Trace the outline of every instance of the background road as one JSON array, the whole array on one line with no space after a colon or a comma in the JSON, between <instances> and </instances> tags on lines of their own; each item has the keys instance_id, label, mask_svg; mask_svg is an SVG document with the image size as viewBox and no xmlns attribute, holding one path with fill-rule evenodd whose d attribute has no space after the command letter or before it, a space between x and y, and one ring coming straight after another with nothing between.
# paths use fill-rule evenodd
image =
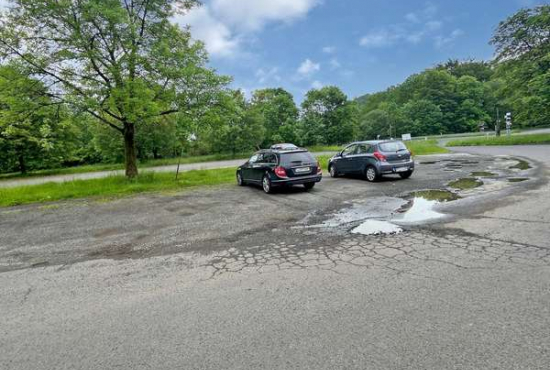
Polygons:
<instances>
[{"instance_id":1,"label":"background road","mask_svg":"<svg viewBox=\"0 0 550 370\"><path fill-rule=\"evenodd\" d=\"M455 216L442 223L407 228L405 233L389 236L363 236L349 233L350 223L334 227L315 227L337 215L355 216L354 211L382 212L397 197L416 189L444 187L448 181L481 170L493 169L497 161L489 157L425 157L411 181L390 180L372 185L358 179L327 179L311 193L296 189L269 196L254 188L225 187L175 196L144 196L108 203L70 202L47 208L32 206L0 210L0 335L0 365L7 369L96 369L100 368L159 369L546 369L550 360L550 255L548 243L548 147L483 148L488 153L525 156L541 162L533 171L515 174L533 179L521 184L489 183L483 194L463 194L467 197L441 209Z\"/></svg>"}]
</instances>

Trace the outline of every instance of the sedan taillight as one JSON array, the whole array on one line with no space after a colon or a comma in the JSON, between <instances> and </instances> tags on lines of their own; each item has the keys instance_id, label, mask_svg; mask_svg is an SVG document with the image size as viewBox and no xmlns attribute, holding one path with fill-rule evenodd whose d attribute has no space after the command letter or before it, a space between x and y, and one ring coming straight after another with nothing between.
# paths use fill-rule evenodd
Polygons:
<instances>
[{"instance_id":1,"label":"sedan taillight","mask_svg":"<svg viewBox=\"0 0 550 370\"><path fill-rule=\"evenodd\" d=\"M275 168L274 172L277 177L282 178L286 178L288 177L286 171L283 167L279 166Z\"/></svg>"}]
</instances>

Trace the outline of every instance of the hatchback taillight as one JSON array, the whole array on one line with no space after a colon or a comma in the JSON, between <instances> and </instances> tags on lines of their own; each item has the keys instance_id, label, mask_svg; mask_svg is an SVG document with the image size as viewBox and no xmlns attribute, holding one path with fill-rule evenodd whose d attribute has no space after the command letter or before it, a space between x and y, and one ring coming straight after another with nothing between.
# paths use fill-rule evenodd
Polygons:
<instances>
[{"instance_id":1,"label":"hatchback taillight","mask_svg":"<svg viewBox=\"0 0 550 370\"><path fill-rule=\"evenodd\" d=\"M286 178L288 177L286 171L283 167L277 166L274 171L275 175L279 177L280 178Z\"/></svg>"},{"instance_id":2,"label":"hatchback taillight","mask_svg":"<svg viewBox=\"0 0 550 370\"><path fill-rule=\"evenodd\" d=\"M377 151L373 153L374 157L378 160L381 161L386 161L386 156L381 153Z\"/></svg>"}]
</instances>

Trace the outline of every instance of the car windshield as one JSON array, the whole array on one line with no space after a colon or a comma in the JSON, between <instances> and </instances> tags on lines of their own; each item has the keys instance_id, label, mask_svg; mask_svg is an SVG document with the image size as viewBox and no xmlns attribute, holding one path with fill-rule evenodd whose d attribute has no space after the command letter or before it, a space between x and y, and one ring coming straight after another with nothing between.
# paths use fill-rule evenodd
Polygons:
<instances>
[{"instance_id":1,"label":"car windshield","mask_svg":"<svg viewBox=\"0 0 550 370\"><path fill-rule=\"evenodd\" d=\"M281 154L281 163L279 163L283 166L286 166L299 165L303 163L315 163L315 158L308 152L298 152L294 153L289 153Z\"/></svg>"},{"instance_id":2,"label":"car windshield","mask_svg":"<svg viewBox=\"0 0 550 370\"><path fill-rule=\"evenodd\" d=\"M401 142L389 142L387 143L383 143L379 145L381 151L386 152L395 152L407 150L407 147Z\"/></svg>"}]
</instances>

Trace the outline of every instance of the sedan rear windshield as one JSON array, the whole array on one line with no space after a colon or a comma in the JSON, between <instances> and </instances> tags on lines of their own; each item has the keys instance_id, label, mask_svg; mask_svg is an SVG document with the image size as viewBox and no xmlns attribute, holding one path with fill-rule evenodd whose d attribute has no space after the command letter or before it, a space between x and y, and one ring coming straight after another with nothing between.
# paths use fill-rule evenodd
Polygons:
<instances>
[{"instance_id":1,"label":"sedan rear windshield","mask_svg":"<svg viewBox=\"0 0 550 370\"><path fill-rule=\"evenodd\" d=\"M407 147L401 142L389 142L387 143L381 143L379 146L381 151L384 152L395 152L407 150Z\"/></svg>"},{"instance_id":2,"label":"sedan rear windshield","mask_svg":"<svg viewBox=\"0 0 550 370\"><path fill-rule=\"evenodd\" d=\"M281 154L281 158L280 165L285 166L289 166L300 165L304 163L315 163L316 161L312 154L308 152L298 152L296 153L289 153Z\"/></svg>"}]
</instances>

